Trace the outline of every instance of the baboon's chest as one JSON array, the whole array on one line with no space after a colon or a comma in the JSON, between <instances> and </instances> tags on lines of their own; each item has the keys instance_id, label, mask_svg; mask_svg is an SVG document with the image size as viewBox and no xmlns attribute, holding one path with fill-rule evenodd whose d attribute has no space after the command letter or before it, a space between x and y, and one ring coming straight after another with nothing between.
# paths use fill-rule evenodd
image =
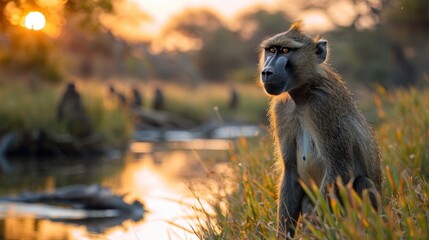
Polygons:
<instances>
[{"instance_id":1,"label":"baboon's chest","mask_svg":"<svg viewBox=\"0 0 429 240\"><path fill-rule=\"evenodd\" d=\"M323 162L323 160L317 150L315 139L312 135L311 132L304 128L303 127L297 137L296 144L297 142L297 154L296 152L297 160L297 165L299 177L305 182L309 184L312 178L319 187L324 175L325 169Z\"/></svg>"}]
</instances>

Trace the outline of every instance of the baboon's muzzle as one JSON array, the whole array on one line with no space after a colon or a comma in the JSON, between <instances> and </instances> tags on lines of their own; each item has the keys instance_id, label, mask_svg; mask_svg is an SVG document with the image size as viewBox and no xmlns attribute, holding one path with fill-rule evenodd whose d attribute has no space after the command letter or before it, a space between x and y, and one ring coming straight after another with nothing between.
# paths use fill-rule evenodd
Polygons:
<instances>
[{"instance_id":1,"label":"baboon's muzzle","mask_svg":"<svg viewBox=\"0 0 429 240\"><path fill-rule=\"evenodd\" d=\"M264 88L267 93L271 95L279 95L285 91L288 84L288 77L289 75L286 67L288 60L286 57L280 56L282 57L274 57L265 61L264 68L261 73L261 78L263 85L264 83Z\"/></svg>"}]
</instances>

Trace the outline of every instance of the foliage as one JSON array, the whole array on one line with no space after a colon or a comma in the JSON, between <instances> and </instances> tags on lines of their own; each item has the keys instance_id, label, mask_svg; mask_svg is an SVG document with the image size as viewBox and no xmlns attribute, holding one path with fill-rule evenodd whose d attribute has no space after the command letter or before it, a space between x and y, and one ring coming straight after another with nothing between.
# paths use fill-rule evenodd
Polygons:
<instances>
[{"instance_id":1,"label":"foliage","mask_svg":"<svg viewBox=\"0 0 429 240\"><path fill-rule=\"evenodd\" d=\"M357 32L352 29L338 29L338 30L330 32L327 37L329 44L329 61L339 73L341 73L346 81L350 83L366 85L376 82L386 86L392 85L393 65L388 57L391 53L391 47L387 44L373 44L376 42L388 42L388 37L382 30L368 30Z\"/></svg>"},{"instance_id":2,"label":"foliage","mask_svg":"<svg viewBox=\"0 0 429 240\"><path fill-rule=\"evenodd\" d=\"M261 41L267 37L281 32L287 31L292 21L289 18L284 12L277 11L273 12L269 12L265 10L261 9L256 9L244 13L238 17L240 24L240 33L242 37L242 42L246 47L246 53L245 57L249 59L253 65L257 60L257 50Z\"/></svg>"},{"instance_id":3,"label":"foliage","mask_svg":"<svg viewBox=\"0 0 429 240\"><path fill-rule=\"evenodd\" d=\"M416 83L419 85L423 85L427 84L429 63L429 49L427 46L427 40L429 36L429 32L427 27L429 23L429 17L425 13L429 11L429 5L428 1L422 0L416 0L412 1L393 1L393 6L385 11L385 19L383 27L386 31L391 43L395 47L392 55L396 64L394 68L404 71L402 78L412 83ZM397 75L398 71L393 74Z\"/></svg>"},{"instance_id":4,"label":"foliage","mask_svg":"<svg viewBox=\"0 0 429 240\"><path fill-rule=\"evenodd\" d=\"M307 186L306 190L313 201L318 202L317 215L299 220L296 238L315 239L425 239L429 234L429 186L428 182L429 136L428 128L429 118L427 106L429 99L429 90L399 90L387 93L384 88L378 87L378 94L374 95L374 105L381 121L375 130L384 156L382 163L384 179L382 189L382 198L383 212L372 210L367 196L361 199L347 186L340 186L340 195L346 200L342 206L335 197L327 201L315 186ZM238 151L232 155L230 164L233 174L231 178L224 180L233 183L233 190L226 194L218 194L211 203L210 208L199 208L203 213L198 219L200 225L196 232L200 239L252 239L256 237L263 239L276 239L276 175L273 167L275 163L271 153L271 139L267 139L257 144L251 144L241 140Z\"/></svg>"},{"instance_id":5,"label":"foliage","mask_svg":"<svg viewBox=\"0 0 429 240\"><path fill-rule=\"evenodd\" d=\"M222 27L212 32L210 36L207 37L201 50L196 53L196 64L206 77L210 79L225 79L228 73L235 69L239 69L247 60L241 56L246 52L240 44L239 38L237 33L231 31L224 27ZM216 56L214 57L207 57L209 56Z\"/></svg>"},{"instance_id":6,"label":"foliage","mask_svg":"<svg viewBox=\"0 0 429 240\"><path fill-rule=\"evenodd\" d=\"M168 24L164 27L162 41L166 50L176 50L187 51L191 58L192 62L198 69L206 79L214 81L225 81L235 71L239 71L242 69L254 68L258 60L258 46L261 40L269 35L287 30L290 22L287 17L283 12L278 12L270 13L264 10L258 9L246 12L239 16L234 31L226 24L222 20L215 12L203 8L201 9L189 9L184 11L171 19ZM189 49L181 49L178 44L183 46L184 42ZM252 82L254 78L249 78L246 82Z\"/></svg>"},{"instance_id":7,"label":"foliage","mask_svg":"<svg viewBox=\"0 0 429 240\"><path fill-rule=\"evenodd\" d=\"M258 60L258 47L261 41L266 37L273 34L286 31L290 22L285 14L281 12L268 13L268 11L258 9L244 13L238 17L237 26L237 30L232 30L225 26L220 26L215 30L206 35L202 38L203 44L201 50L196 53L195 63L204 75L210 79L219 81L226 80L236 72L241 71L243 72L249 69L254 69ZM254 81L254 77L252 76L244 81L250 83Z\"/></svg>"},{"instance_id":8,"label":"foliage","mask_svg":"<svg viewBox=\"0 0 429 240\"><path fill-rule=\"evenodd\" d=\"M173 51L177 50L186 51L192 49L197 49L201 47L204 40L219 28L224 26L220 17L217 13L207 8L189 8L191 9L186 9L182 12L172 17L168 23L162 28L161 37L158 41L164 42L162 48L168 51Z\"/></svg>"},{"instance_id":9,"label":"foliage","mask_svg":"<svg viewBox=\"0 0 429 240\"><path fill-rule=\"evenodd\" d=\"M65 4L66 17L71 17L74 15L79 15L80 19L79 23L81 27L96 30L100 27L100 23L98 19L100 13L105 12L109 13L114 11L112 0L97 0L87 1L71 0L67 0Z\"/></svg>"},{"instance_id":10,"label":"foliage","mask_svg":"<svg viewBox=\"0 0 429 240\"><path fill-rule=\"evenodd\" d=\"M189 38L205 38L206 34L211 32L219 28L222 24L221 20L217 13L207 8L191 8L185 10L177 15L172 17L170 22L165 26L162 33L166 35L164 36L168 38L168 34L172 34L177 33Z\"/></svg>"},{"instance_id":11,"label":"foliage","mask_svg":"<svg viewBox=\"0 0 429 240\"><path fill-rule=\"evenodd\" d=\"M64 66L70 67L65 63L70 57L71 53L64 54L67 50L71 50L72 53L77 53L76 49L82 48L75 45L74 49L67 49L67 44L75 38L69 32L75 33L80 41L78 45L84 45L82 40L81 35L85 35L85 41L94 33L101 33L102 25L99 20L101 13L105 16L113 13L113 2L117 3L122 0L113 1L109 0L79 1L72 0L62 1L12 0L14 1L0 1L0 71L4 71L18 76L22 78L31 75L31 78L37 78L43 81L57 82L61 80L64 73ZM23 24L26 14L31 11L39 11L46 17L46 26L39 31L26 29ZM89 51L79 53L87 57ZM61 35L61 32L69 33Z\"/></svg>"},{"instance_id":12,"label":"foliage","mask_svg":"<svg viewBox=\"0 0 429 240\"><path fill-rule=\"evenodd\" d=\"M393 7L386 13L388 21L388 23L401 30L404 30L410 32L414 32L418 31L427 34L427 27L429 23L429 17L427 13L429 9L429 2L424 0L415 0L413 1L393 1Z\"/></svg>"},{"instance_id":13,"label":"foliage","mask_svg":"<svg viewBox=\"0 0 429 240\"><path fill-rule=\"evenodd\" d=\"M35 76L37 76L47 82L58 82L64 77L60 67L61 59L53 49L54 48L52 42L43 34L39 32L10 31L9 35L12 46L2 49L0 46L0 63L2 68L17 73L32 71Z\"/></svg>"}]
</instances>

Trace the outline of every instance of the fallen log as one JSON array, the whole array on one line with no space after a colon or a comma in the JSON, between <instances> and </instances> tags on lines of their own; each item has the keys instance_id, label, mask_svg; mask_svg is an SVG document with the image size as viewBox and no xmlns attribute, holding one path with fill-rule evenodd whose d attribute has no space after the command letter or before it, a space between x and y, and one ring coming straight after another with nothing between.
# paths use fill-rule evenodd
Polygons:
<instances>
[{"instance_id":1,"label":"fallen log","mask_svg":"<svg viewBox=\"0 0 429 240\"><path fill-rule=\"evenodd\" d=\"M66 134L62 134L62 135L50 133L43 129L35 129L28 132L13 132L13 139L7 135L4 136L0 144L0 149L5 156L16 155L48 156L72 156L95 155L101 154L105 151L105 147L100 137L96 135L92 135L84 138L79 138Z\"/></svg>"},{"instance_id":2,"label":"fallen log","mask_svg":"<svg viewBox=\"0 0 429 240\"><path fill-rule=\"evenodd\" d=\"M93 185L74 185L57 189L53 192L33 193L24 193L17 196L9 197L1 197L0 202L36 203L57 206L61 206L67 209L88 210L116 210L108 212L110 216L96 215L88 215L88 218L95 217L114 217L128 215L132 218L143 215L144 210L144 205L140 202L136 200L131 204L126 203L121 196L114 195L110 190L99 185L95 184Z\"/></svg>"}]
</instances>

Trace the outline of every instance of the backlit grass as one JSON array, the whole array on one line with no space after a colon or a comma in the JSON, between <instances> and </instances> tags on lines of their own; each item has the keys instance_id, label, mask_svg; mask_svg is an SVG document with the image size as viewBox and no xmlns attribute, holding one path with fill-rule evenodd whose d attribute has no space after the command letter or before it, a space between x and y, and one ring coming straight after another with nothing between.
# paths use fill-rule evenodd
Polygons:
<instances>
[{"instance_id":1,"label":"backlit grass","mask_svg":"<svg viewBox=\"0 0 429 240\"><path fill-rule=\"evenodd\" d=\"M43 130L53 134L67 134L67 130L63 124L56 120L56 108L64 90L65 86L39 85L41 86L28 85L21 81L16 83L2 83L0 87L0 124L0 135L8 132L27 133ZM128 112L120 107L106 97L106 91L104 85L99 83L83 83L77 82L77 89L81 94L86 111L94 128L94 134L102 139L102 142L111 145L120 145L129 139L133 128L131 119Z\"/></svg>"},{"instance_id":2,"label":"backlit grass","mask_svg":"<svg viewBox=\"0 0 429 240\"><path fill-rule=\"evenodd\" d=\"M383 173L382 199L383 211L378 212L372 209L366 196L362 201L348 186L340 187L341 196L348 200L342 206L336 198L331 198L329 203L315 186L307 186L306 190L313 200L318 203L316 216L299 220L296 238L313 239L426 239L429 235L429 186L428 182L429 146L429 91L412 89L387 92L380 87L374 97L374 102L372 106L377 113L378 118L374 127L383 155L382 169ZM235 187L227 194L219 194L211 203L210 209L197 209L205 214L198 216L200 227L194 231L202 239L276 239L276 187L277 175L273 167L275 163L272 154L272 140L268 138L253 145L242 140L237 151L232 155L230 164L234 175L228 181Z\"/></svg>"}]
</instances>

